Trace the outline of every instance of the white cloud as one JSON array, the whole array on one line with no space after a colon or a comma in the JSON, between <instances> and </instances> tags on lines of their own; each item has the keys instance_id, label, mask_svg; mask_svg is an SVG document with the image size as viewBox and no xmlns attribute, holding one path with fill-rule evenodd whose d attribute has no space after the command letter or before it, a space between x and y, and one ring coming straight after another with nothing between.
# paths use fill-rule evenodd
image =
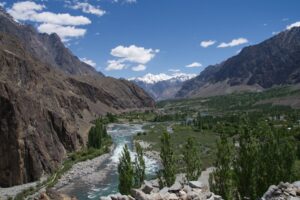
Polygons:
<instances>
[{"instance_id":1,"label":"white cloud","mask_svg":"<svg viewBox=\"0 0 300 200\"><path fill-rule=\"evenodd\" d=\"M86 2L77 2L75 5L71 6L70 7L70 8L78 10L82 10L85 13L93 14L98 16L102 16L107 12L104 10L100 9L100 7L96 7Z\"/></svg>"},{"instance_id":2,"label":"white cloud","mask_svg":"<svg viewBox=\"0 0 300 200\"><path fill-rule=\"evenodd\" d=\"M170 69L167 71L174 72L180 72L182 70L178 69Z\"/></svg>"},{"instance_id":3,"label":"white cloud","mask_svg":"<svg viewBox=\"0 0 300 200\"><path fill-rule=\"evenodd\" d=\"M73 37L77 37L84 36L87 30L82 28L78 28L75 26L91 24L91 21L87 17L81 16L73 16L68 13L55 13L51 12L43 11L46 7L44 6L46 5L38 4L32 1L25 1L21 2L17 2L12 5L13 6L6 11L13 16L16 21L30 21L38 23L38 31L41 32L50 34L51 33L57 33L63 41L66 41Z\"/></svg>"},{"instance_id":4,"label":"white cloud","mask_svg":"<svg viewBox=\"0 0 300 200\"><path fill-rule=\"evenodd\" d=\"M104 69L107 71L117 70L121 70L126 68L126 65L120 61L118 60L109 60L108 62L108 66Z\"/></svg>"},{"instance_id":5,"label":"white cloud","mask_svg":"<svg viewBox=\"0 0 300 200\"><path fill-rule=\"evenodd\" d=\"M286 29L290 30L291 29L295 27L300 27L300 21L299 21L297 22L296 22L287 26Z\"/></svg>"},{"instance_id":6,"label":"white cloud","mask_svg":"<svg viewBox=\"0 0 300 200\"><path fill-rule=\"evenodd\" d=\"M64 41L68 41L70 38L75 37L81 37L85 35L86 31L85 29L77 28L73 26L63 26L54 24L50 24L46 23L38 26L38 31L43 33L47 33L49 34L54 33L58 34L60 38Z\"/></svg>"},{"instance_id":7,"label":"white cloud","mask_svg":"<svg viewBox=\"0 0 300 200\"><path fill-rule=\"evenodd\" d=\"M121 2L126 3L135 3L138 1L136 0L111 0L115 3Z\"/></svg>"},{"instance_id":8,"label":"white cloud","mask_svg":"<svg viewBox=\"0 0 300 200\"><path fill-rule=\"evenodd\" d=\"M118 59L110 60L108 61L108 65L106 69L106 70L110 71L111 70L120 70L125 69L134 64L139 64L136 66L134 66L130 68L134 71L142 71L146 69L145 63L146 64L151 61L160 50L158 49L152 50L154 49L145 49L144 47L140 47L133 45L131 45L127 47L121 45L116 47L111 50L111 55L117 58Z\"/></svg>"},{"instance_id":9,"label":"white cloud","mask_svg":"<svg viewBox=\"0 0 300 200\"><path fill-rule=\"evenodd\" d=\"M81 61L95 68L96 68L97 65L93 60L85 58L80 58Z\"/></svg>"},{"instance_id":10,"label":"white cloud","mask_svg":"<svg viewBox=\"0 0 300 200\"><path fill-rule=\"evenodd\" d=\"M200 43L200 47L201 46L204 48L206 48L210 46L215 44L217 42L213 40L206 40L208 41L203 41Z\"/></svg>"},{"instance_id":11,"label":"white cloud","mask_svg":"<svg viewBox=\"0 0 300 200\"><path fill-rule=\"evenodd\" d=\"M141 64L140 65L133 67L132 68L133 71L142 71L146 70L146 66Z\"/></svg>"},{"instance_id":12,"label":"white cloud","mask_svg":"<svg viewBox=\"0 0 300 200\"><path fill-rule=\"evenodd\" d=\"M218 44L218 48L223 48L232 47L240 45L247 43L248 43L248 40L245 38L236 38L238 39L233 39L231 42L227 43L224 42L219 45Z\"/></svg>"},{"instance_id":13,"label":"white cloud","mask_svg":"<svg viewBox=\"0 0 300 200\"><path fill-rule=\"evenodd\" d=\"M185 66L188 68L193 68L198 67L202 67L202 64L197 62L194 62L188 65Z\"/></svg>"},{"instance_id":14,"label":"white cloud","mask_svg":"<svg viewBox=\"0 0 300 200\"><path fill-rule=\"evenodd\" d=\"M151 49L146 49L143 47L138 47L134 45L132 45L128 47L120 46L118 46L115 48L111 50L111 55L122 59L123 61L127 61L141 64L145 64L147 63L155 57L155 54L159 52L159 50L154 50L150 48Z\"/></svg>"},{"instance_id":15,"label":"white cloud","mask_svg":"<svg viewBox=\"0 0 300 200\"><path fill-rule=\"evenodd\" d=\"M0 6L3 7L6 5L6 2L0 2Z\"/></svg>"},{"instance_id":16,"label":"white cloud","mask_svg":"<svg viewBox=\"0 0 300 200\"><path fill-rule=\"evenodd\" d=\"M278 31L274 31L273 30L272 35L276 35L281 32Z\"/></svg>"}]
</instances>

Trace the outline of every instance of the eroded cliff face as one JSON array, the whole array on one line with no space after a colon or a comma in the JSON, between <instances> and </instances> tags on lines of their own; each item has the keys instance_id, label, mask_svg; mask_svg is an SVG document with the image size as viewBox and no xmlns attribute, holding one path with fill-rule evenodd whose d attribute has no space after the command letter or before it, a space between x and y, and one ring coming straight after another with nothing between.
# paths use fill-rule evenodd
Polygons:
<instances>
[{"instance_id":1,"label":"eroded cliff face","mask_svg":"<svg viewBox=\"0 0 300 200\"><path fill-rule=\"evenodd\" d=\"M135 85L126 81L95 75L91 76L66 73L41 59L37 59L16 36L0 32L0 147L0 187L7 187L37 180L44 174L50 173L60 166L67 153L79 149L86 144L87 134L93 119L108 112L117 113L132 109L153 108L155 102L144 91Z\"/></svg>"}]
</instances>

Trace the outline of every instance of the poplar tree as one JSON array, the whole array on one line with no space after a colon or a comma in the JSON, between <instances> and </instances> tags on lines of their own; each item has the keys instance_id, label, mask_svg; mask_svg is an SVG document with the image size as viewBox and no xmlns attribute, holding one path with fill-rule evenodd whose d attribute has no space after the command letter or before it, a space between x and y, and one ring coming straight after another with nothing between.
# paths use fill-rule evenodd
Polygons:
<instances>
[{"instance_id":1,"label":"poplar tree","mask_svg":"<svg viewBox=\"0 0 300 200\"><path fill-rule=\"evenodd\" d=\"M137 154L135 158L134 169L134 186L138 188L139 188L145 179L146 176L145 171L146 167L145 165L145 161L143 155L143 149L141 145L137 142L135 143L136 153Z\"/></svg>"},{"instance_id":2,"label":"poplar tree","mask_svg":"<svg viewBox=\"0 0 300 200\"><path fill-rule=\"evenodd\" d=\"M195 138L190 138L192 137L188 138L183 148L183 153L182 151L183 156L183 159L185 167L186 178L188 181L197 180L198 178L201 174L201 164L200 155L196 147Z\"/></svg>"},{"instance_id":3,"label":"poplar tree","mask_svg":"<svg viewBox=\"0 0 300 200\"><path fill-rule=\"evenodd\" d=\"M130 153L127 145L125 145L123 149L123 151L119 160L118 170L119 176L119 184L118 188L120 193L125 195L130 194L131 189L133 186L133 180L134 172L133 167L131 161Z\"/></svg>"}]
</instances>

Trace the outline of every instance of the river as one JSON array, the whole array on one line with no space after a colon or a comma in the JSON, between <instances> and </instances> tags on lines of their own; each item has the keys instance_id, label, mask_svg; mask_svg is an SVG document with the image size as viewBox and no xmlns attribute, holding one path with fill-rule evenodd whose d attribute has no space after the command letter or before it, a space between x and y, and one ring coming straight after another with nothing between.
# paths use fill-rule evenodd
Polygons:
<instances>
[{"instance_id":1,"label":"river","mask_svg":"<svg viewBox=\"0 0 300 200\"><path fill-rule=\"evenodd\" d=\"M71 196L75 196L76 198L80 200L99 199L99 197L104 196L118 192L118 176L117 169L119 158L125 144L129 147L132 159L135 157L135 153L133 150L133 136L139 132L143 131L143 124L110 124L107 129L108 134L110 134L112 138L113 142L115 146L113 151L97 168L93 173L94 178L92 182L90 179L85 179L85 177L81 177L71 180L72 184L67 187L69 189L65 189L62 191ZM153 177L158 168L158 165L156 160L149 158L145 156L146 169L146 173L148 177Z\"/></svg>"}]
</instances>

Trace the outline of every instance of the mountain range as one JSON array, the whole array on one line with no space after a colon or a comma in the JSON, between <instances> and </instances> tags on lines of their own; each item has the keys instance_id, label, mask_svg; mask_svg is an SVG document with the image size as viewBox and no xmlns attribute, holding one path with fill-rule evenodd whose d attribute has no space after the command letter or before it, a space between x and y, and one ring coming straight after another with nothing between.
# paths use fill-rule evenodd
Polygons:
<instances>
[{"instance_id":1,"label":"mountain range","mask_svg":"<svg viewBox=\"0 0 300 200\"><path fill-rule=\"evenodd\" d=\"M132 78L128 79L139 86L149 93L155 100L162 100L174 98L176 93L180 90L184 82L193 78L197 75L195 74L189 74L177 72L170 75L163 73L157 74L153 74L149 73L142 77Z\"/></svg>"},{"instance_id":2,"label":"mountain range","mask_svg":"<svg viewBox=\"0 0 300 200\"><path fill-rule=\"evenodd\" d=\"M51 173L59 167L68 152L76 151L86 145L87 134L91 126L91 121L108 112L117 113L140 109L152 109L155 105L153 99L141 88L129 81L106 77L87 64L82 62L67 49L56 34L40 34L31 25L23 25L17 22L1 8L0 11L0 142L0 187L7 187L37 180L44 174Z\"/></svg>"},{"instance_id":3,"label":"mountain range","mask_svg":"<svg viewBox=\"0 0 300 200\"><path fill-rule=\"evenodd\" d=\"M240 53L219 64L215 65L209 66L197 76L194 78L185 82L175 96L179 98L185 97L206 96L221 95L234 92L247 91L260 91L277 86L300 83L300 27L295 27L291 29L286 30L259 44L244 48Z\"/></svg>"}]
</instances>

